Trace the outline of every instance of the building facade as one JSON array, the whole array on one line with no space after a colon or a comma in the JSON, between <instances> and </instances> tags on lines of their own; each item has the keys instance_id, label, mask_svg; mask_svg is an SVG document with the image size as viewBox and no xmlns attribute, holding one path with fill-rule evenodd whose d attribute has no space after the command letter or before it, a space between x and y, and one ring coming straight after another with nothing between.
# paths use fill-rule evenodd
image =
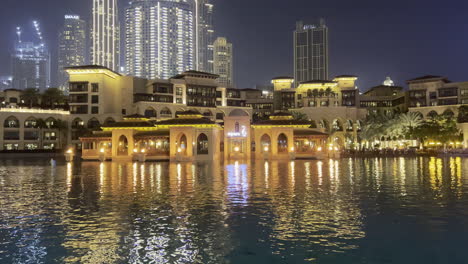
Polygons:
<instances>
[{"instance_id":1,"label":"building facade","mask_svg":"<svg viewBox=\"0 0 468 264\"><path fill-rule=\"evenodd\" d=\"M213 73L220 76L218 82L223 86L230 87L234 87L233 76L234 78L233 71L233 48L232 43L229 43L226 38L218 37L215 41L213 45Z\"/></svg>"},{"instance_id":2,"label":"building facade","mask_svg":"<svg viewBox=\"0 0 468 264\"><path fill-rule=\"evenodd\" d=\"M50 86L50 54L46 46L42 43L37 44L32 42L17 42L11 58L12 80L12 86L18 89L35 88L43 90Z\"/></svg>"},{"instance_id":3,"label":"building facade","mask_svg":"<svg viewBox=\"0 0 468 264\"><path fill-rule=\"evenodd\" d=\"M297 87L301 82L316 80L328 80L329 55L328 34L328 28L325 24L324 20L322 19L319 25L304 25L302 21L297 22L295 31L294 32L294 77Z\"/></svg>"},{"instance_id":4,"label":"building facade","mask_svg":"<svg viewBox=\"0 0 468 264\"><path fill-rule=\"evenodd\" d=\"M193 3L185 0L178 1L160 0L155 0L143 1L137 0L129 2L130 4L126 9L126 30L125 37L126 49L125 53L126 63L126 72L130 75L150 79L168 79L182 72L195 69L196 51L196 41L195 36L196 30L196 17Z\"/></svg>"},{"instance_id":5,"label":"building facade","mask_svg":"<svg viewBox=\"0 0 468 264\"><path fill-rule=\"evenodd\" d=\"M213 16L214 6L211 0L195 0L195 16L196 34L195 38L196 44L196 60L195 69L199 71L213 73L213 48L214 37Z\"/></svg>"},{"instance_id":6,"label":"building facade","mask_svg":"<svg viewBox=\"0 0 468 264\"><path fill-rule=\"evenodd\" d=\"M80 17L76 15L65 15L64 20L64 24L59 34L58 61L58 85L63 91L67 92L68 84L68 75L65 71L65 67L85 65L86 53L86 24L84 20L80 19Z\"/></svg>"},{"instance_id":7,"label":"building facade","mask_svg":"<svg viewBox=\"0 0 468 264\"><path fill-rule=\"evenodd\" d=\"M458 115L458 108L462 105L468 104L468 82L452 82L445 77L439 76L427 75L407 81L409 88L409 101L408 103L409 111L421 113L423 117L427 118L436 115L447 114L455 116Z\"/></svg>"},{"instance_id":8,"label":"building facade","mask_svg":"<svg viewBox=\"0 0 468 264\"><path fill-rule=\"evenodd\" d=\"M118 4L118 0L93 0L90 41L91 41L91 62L92 64L106 67L115 71L120 71L120 26Z\"/></svg>"}]
</instances>

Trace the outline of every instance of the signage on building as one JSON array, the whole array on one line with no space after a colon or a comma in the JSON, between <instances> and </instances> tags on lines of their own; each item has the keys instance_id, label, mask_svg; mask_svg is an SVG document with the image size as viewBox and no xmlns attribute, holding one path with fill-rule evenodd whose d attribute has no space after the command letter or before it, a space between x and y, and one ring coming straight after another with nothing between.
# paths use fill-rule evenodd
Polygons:
<instances>
[{"instance_id":1,"label":"signage on building","mask_svg":"<svg viewBox=\"0 0 468 264\"><path fill-rule=\"evenodd\" d=\"M246 126L242 126L240 132L228 132L227 135L229 137L247 137L247 133Z\"/></svg>"}]
</instances>

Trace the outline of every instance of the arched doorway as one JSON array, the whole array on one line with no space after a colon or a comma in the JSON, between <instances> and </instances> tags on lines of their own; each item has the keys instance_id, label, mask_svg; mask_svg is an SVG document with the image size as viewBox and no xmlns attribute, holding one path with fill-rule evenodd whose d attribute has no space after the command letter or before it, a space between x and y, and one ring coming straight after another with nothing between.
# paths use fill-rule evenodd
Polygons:
<instances>
[{"instance_id":1,"label":"arched doorway","mask_svg":"<svg viewBox=\"0 0 468 264\"><path fill-rule=\"evenodd\" d=\"M284 135L283 133L278 136L278 153L283 153L288 152L288 139L285 134Z\"/></svg>"},{"instance_id":2,"label":"arched doorway","mask_svg":"<svg viewBox=\"0 0 468 264\"><path fill-rule=\"evenodd\" d=\"M187 151L187 138L184 133L179 139L177 143L177 153L182 155L186 155Z\"/></svg>"},{"instance_id":3,"label":"arched doorway","mask_svg":"<svg viewBox=\"0 0 468 264\"><path fill-rule=\"evenodd\" d=\"M205 155L209 154L209 144L208 137L203 133L199 135L197 139L197 154L200 155Z\"/></svg>"},{"instance_id":4,"label":"arched doorway","mask_svg":"<svg viewBox=\"0 0 468 264\"><path fill-rule=\"evenodd\" d=\"M120 156L128 156L128 143L127 136L126 138L123 134L121 137L120 135L118 146L117 155Z\"/></svg>"},{"instance_id":5,"label":"arched doorway","mask_svg":"<svg viewBox=\"0 0 468 264\"><path fill-rule=\"evenodd\" d=\"M271 139L269 135L265 134L261 137L261 138L260 142L262 150L262 152L270 152L271 150Z\"/></svg>"}]
</instances>

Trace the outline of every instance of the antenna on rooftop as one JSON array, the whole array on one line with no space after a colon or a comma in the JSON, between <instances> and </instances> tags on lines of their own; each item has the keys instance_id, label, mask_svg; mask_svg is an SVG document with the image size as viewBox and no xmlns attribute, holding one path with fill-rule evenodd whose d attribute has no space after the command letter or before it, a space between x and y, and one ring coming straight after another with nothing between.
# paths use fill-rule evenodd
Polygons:
<instances>
[{"instance_id":1,"label":"antenna on rooftop","mask_svg":"<svg viewBox=\"0 0 468 264\"><path fill-rule=\"evenodd\" d=\"M16 33L18 37L18 43L21 43L22 42L21 37L22 32L21 27L17 27L16 29Z\"/></svg>"}]
</instances>

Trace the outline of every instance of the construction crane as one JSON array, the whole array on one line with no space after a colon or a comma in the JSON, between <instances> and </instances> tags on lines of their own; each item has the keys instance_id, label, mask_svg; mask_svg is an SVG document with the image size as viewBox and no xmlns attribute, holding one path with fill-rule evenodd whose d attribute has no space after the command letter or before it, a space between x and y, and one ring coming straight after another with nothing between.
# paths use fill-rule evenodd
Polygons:
<instances>
[{"instance_id":1,"label":"construction crane","mask_svg":"<svg viewBox=\"0 0 468 264\"><path fill-rule=\"evenodd\" d=\"M16 33L18 37L18 43L21 43L22 42L21 37L22 32L21 27L17 27L16 29Z\"/></svg>"},{"instance_id":2,"label":"construction crane","mask_svg":"<svg viewBox=\"0 0 468 264\"><path fill-rule=\"evenodd\" d=\"M39 25L38 21L34 20L33 23L34 27L36 31L36 33L40 41L40 45L43 46L44 46L43 38L42 33L40 29L40 25Z\"/></svg>"}]
</instances>

